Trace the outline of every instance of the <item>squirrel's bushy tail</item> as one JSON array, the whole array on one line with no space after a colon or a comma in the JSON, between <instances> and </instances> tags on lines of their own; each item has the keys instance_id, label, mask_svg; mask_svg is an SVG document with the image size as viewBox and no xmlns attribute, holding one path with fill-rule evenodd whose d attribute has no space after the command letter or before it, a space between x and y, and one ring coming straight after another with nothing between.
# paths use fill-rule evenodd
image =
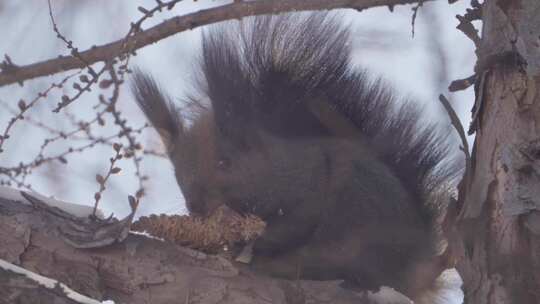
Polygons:
<instances>
[{"instance_id":1,"label":"squirrel's bushy tail","mask_svg":"<svg viewBox=\"0 0 540 304\"><path fill-rule=\"evenodd\" d=\"M460 171L460 162L450 156L447 132L423 119L420 107L417 103L406 100L399 100L383 81L368 79L366 72L352 66L350 61L351 43L348 31L335 14L322 13L252 17L244 21L212 27L204 36L203 45L201 89L212 103L217 124L232 138L242 133L241 129L263 124L275 134L286 137L303 136L341 136L322 123L312 109L313 101L319 101L325 103L356 127L358 135L393 172L412 196L417 204L416 209L426 225L434 225L440 210L446 202L451 184ZM281 123L277 119L290 123Z\"/></svg>"}]
</instances>

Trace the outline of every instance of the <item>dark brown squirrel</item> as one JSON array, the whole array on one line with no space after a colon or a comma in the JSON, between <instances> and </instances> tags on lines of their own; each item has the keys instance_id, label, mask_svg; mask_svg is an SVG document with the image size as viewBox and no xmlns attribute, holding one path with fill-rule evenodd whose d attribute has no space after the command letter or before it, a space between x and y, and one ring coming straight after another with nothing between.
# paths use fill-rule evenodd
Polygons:
<instances>
[{"instance_id":1,"label":"dark brown squirrel","mask_svg":"<svg viewBox=\"0 0 540 304\"><path fill-rule=\"evenodd\" d=\"M132 90L139 105L165 142L189 211L193 214L206 216L223 203L241 214L256 214L268 223L265 232L253 245L252 268L270 275L289 279L344 280L342 286L358 290L377 290L381 285L393 287L414 299L430 286L443 269L438 248L441 241L438 219L450 197L448 190L461 165L450 155L445 133L432 124L420 125L422 113L416 103L398 100L382 81L368 79L366 72L351 66L349 33L333 15L322 13L254 17L213 27L204 33L197 90L188 99L198 105L187 119L185 111L178 111L152 77L137 70L133 75Z\"/></svg>"}]
</instances>

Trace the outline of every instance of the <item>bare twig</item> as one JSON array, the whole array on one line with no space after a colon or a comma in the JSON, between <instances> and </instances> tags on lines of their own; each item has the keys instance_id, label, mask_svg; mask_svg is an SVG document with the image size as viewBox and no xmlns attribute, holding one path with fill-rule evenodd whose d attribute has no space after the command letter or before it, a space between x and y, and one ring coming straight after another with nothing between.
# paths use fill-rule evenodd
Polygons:
<instances>
[{"instance_id":1,"label":"bare twig","mask_svg":"<svg viewBox=\"0 0 540 304\"><path fill-rule=\"evenodd\" d=\"M439 99L441 103L444 107L448 114L451 122L454 127L459 135L462 142L462 146L461 149L465 155L466 159L466 166L467 172L470 172L469 169L471 165L471 157L469 147L464 128L459 119L456 113L445 96L441 94L439 95Z\"/></svg>"},{"instance_id":2,"label":"bare twig","mask_svg":"<svg viewBox=\"0 0 540 304\"><path fill-rule=\"evenodd\" d=\"M97 208L102 195L106 188L105 184L111 175L119 173L122 169L120 167L116 167L115 165L117 161L123 158L121 151L122 146L119 144L114 144L113 147L115 151L115 156L110 158L110 165L108 170L104 177L98 173L96 176L96 180L100 187L98 191L94 195L94 199L95 199L93 211L92 215L96 217Z\"/></svg>"},{"instance_id":3,"label":"bare twig","mask_svg":"<svg viewBox=\"0 0 540 304\"><path fill-rule=\"evenodd\" d=\"M141 158L137 155L139 151L143 149L141 145L132 134L134 130L127 125L127 120L122 118L119 111L115 108L120 94L120 86L123 82L124 73L118 75L112 65L109 69L109 73L111 77L110 83L114 86L113 94L109 100L108 107L107 107L114 119L114 123L120 127L120 137L125 136L129 145L124 153L125 158L132 158L135 168L135 174L138 179L139 187L135 195L136 200L135 204L139 204L139 200L144 194L143 181L148 178L142 174L140 167ZM102 102L106 103L106 102L102 97Z\"/></svg>"},{"instance_id":4,"label":"bare twig","mask_svg":"<svg viewBox=\"0 0 540 304\"><path fill-rule=\"evenodd\" d=\"M99 144L114 147L113 140L117 140L126 135L122 130L115 134L104 137L98 137L90 136L87 138L76 138L76 139L89 141L83 145L70 147L65 151L49 156L45 156L45 148L51 143L60 139L73 139L74 134L81 132L92 125L91 122L81 123L81 127L69 132L64 132L54 137L48 138L44 140L37 156L30 161L25 163L21 162L16 166L12 167L0 167L0 176L8 179L6 180L0 179L0 185L11 185L12 183L19 187L31 189L30 185L25 184L26 177L30 175L35 169L53 161L57 161L63 164L67 164L69 155L77 153L81 153L90 150ZM149 126L145 124L141 127L130 131L130 133L139 134ZM151 151L143 151L143 154L148 154L157 156L161 156L158 152Z\"/></svg>"},{"instance_id":5,"label":"bare twig","mask_svg":"<svg viewBox=\"0 0 540 304\"><path fill-rule=\"evenodd\" d=\"M475 83L476 79L476 74L473 74L473 75L463 79L460 79L452 81L448 88L450 92L453 92L467 89L469 87Z\"/></svg>"},{"instance_id":6,"label":"bare twig","mask_svg":"<svg viewBox=\"0 0 540 304\"><path fill-rule=\"evenodd\" d=\"M80 52L78 57L70 56L63 56L45 61L23 66L10 65L9 69L3 68L0 74L0 86L16 83L21 83L25 80L78 68L82 68L89 64L107 61L138 49L180 32L221 21L236 19L248 16L296 11L348 8L360 10L381 6L387 6L391 7L395 5L416 3L420 0L312 0L308 1L302 0L261 0L257 1L248 1L236 2L214 8L202 10L197 12L172 18L144 31L135 31L133 27L137 28L137 24L133 24L131 31L137 32L131 36L127 44L125 38L100 46L95 46L86 51ZM81 57L86 63L81 62Z\"/></svg>"},{"instance_id":7,"label":"bare twig","mask_svg":"<svg viewBox=\"0 0 540 304\"><path fill-rule=\"evenodd\" d=\"M480 46L481 40L478 32L472 23L472 21L477 20L481 20L482 16L482 5L475 0L471 0L471 4L473 8L471 9L467 9L465 14L463 16L459 15L456 16L459 22L458 26L456 28L464 33L474 44L477 49L477 51ZM466 89L472 85L477 81L478 69L477 70L478 64L477 62L475 69L475 74L464 79L460 79L453 81L450 85L448 89L452 92L458 91ZM451 0L449 3L453 3Z\"/></svg>"},{"instance_id":8,"label":"bare twig","mask_svg":"<svg viewBox=\"0 0 540 304\"><path fill-rule=\"evenodd\" d=\"M59 29L55 21L52 8L51 2L52 1L48 0L48 6L50 19L53 27L53 31L57 34L57 37L65 43L67 48L71 51L71 55L72 55L80 60L86 66L90 65L81 57L79 53L78 48L74 47L72 41L67 39L63 34L61 34Z\"/></svg>"},{"instance_id":9,"label":"bare twig","mask_svg":"<svg viewBox=\"0 0 540 304\"><path fill-rule=\"evenodd\" d=\"M20 111L14 117L10 119L7 126L4 130L2 134L0 134L0 155L3 151L2 148L5 142L9 137L9 131L17 121L24 119L24 114L38 102L41 100L46 98L49 92L56 88L62 88L67 81L74 76L79 73L75 73L70 75L69 75L60 81L61 82L51 84L47 89L39 93L33 100L28 103L21 99L18 103L18 107Z\"/></svg>"},{"instance_id":10,"label":"bare twig","mask_svg":"<svg viewBox=\"0 0 540 304\"><path fill-rule=\"evenodd\" d=\"M472 9L467 9L465 14L462 16L457 14L456 18L460 21L456 28L464 33L474 43L477 48L480 44L480 38L478 33L471 21L477 20L481 20L482 11L481 7L476 7Z\"/></svg>"},{"instance_id":11,"label":"bare twig","mask_svg":"<svg viewBox=\"0 0 540 304\"><path fill-rule=\"evenodd\" d=\"M412 37L414 37L415 33L415 25L418 12L418 11L423 5L424 1L422 0L421 0L412 8L413 14L411 20L411 25Z\"/></svg>"}]
</instances>

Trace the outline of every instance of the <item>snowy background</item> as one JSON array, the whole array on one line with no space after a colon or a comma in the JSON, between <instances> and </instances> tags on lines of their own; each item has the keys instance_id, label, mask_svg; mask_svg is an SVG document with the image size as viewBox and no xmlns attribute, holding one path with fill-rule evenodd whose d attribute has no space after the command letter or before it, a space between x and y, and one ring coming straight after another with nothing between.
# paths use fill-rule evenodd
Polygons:
<instances>
[{"instance_id":1,"label":"snowy background","mask_svg":"<svg viewBox=\"0 0 540 304\"><path fill-rule=\"evenodd\" d=\"M370 70L374 75L383 77L404 96L418 101L426 107L431 120L446 121L446 114L441 111L437 97L442 92L449 98L467 128L474 95L472 89L453 94L446 91L450 80L471 76L475 60L473 45L462 33L455 29L457 22L455 15L464 13L467 2L463 1L451 6L445 1L426 2L418 12L414 39L411 34L412 6L397 6L392 14L387 7L362 11L342 10L345 22L351 23L354 63ZM141 16L137 6L154 7L154 1L114 0L51 0L53 13L60 32L72 41L79 50L85 50L94 45L99 45L120 39L128 32L130 23ZM15 64L25 65L68 54L69 51L53 32L47 2L43 0L0 0L0 55L8 54ZM66 85L38 103L26 116L27 120L14 126L0 156L0 167L11 167L34 159L43 141L52 135L37 124L65 132L76 129L76 122L93 117L92 107L98 103L98 95L102 93L97 87L59 114L51 113L63 94L74 94L71 85ZM108 145L98 145L92 149L69 155L67 166L56 161L38 167L25 179L24 184L30 184L35 191L67 201L91 205L98 187L95 176L106 172L113 149ZM196 56L199 52L201 28L197 28L166 39L138 51L131 63L152 73L172 96L182 97L189 85ZM137 215L155 213L185 213L182 196L176 184L171 166L167 160L161 157L146 155L142 164L142 171L151 178L145 184L147 194L143 199ZM126 197L137 190L137 181L133 174L133 164L128 160L123 160L118 164L123 169L121 174L112 176L99 207L107 214L126 215L129 209ZM4 130L20 99L30 100L49 86L51 82L61 80L66 73L26 81L23 87L16 84L0 87L0 133ZM158 14L142 25L147 28L173 16L227 3L223 1L200 0L196 2L186 0L178 4L174 10ZM141 127L145 121L124 85L118 105L132 127ZM87 142L75 139L55 142L47 147L44 155L54 155L71 147L82 146ZM163 150L154 130L146 129L141 138L144 147L154 150ZM98 135L106 135L119 131L109 118L106 125L92 130ZM0 181L9 181L8 177L0 174Z\"/></svg>"}]
</instances>

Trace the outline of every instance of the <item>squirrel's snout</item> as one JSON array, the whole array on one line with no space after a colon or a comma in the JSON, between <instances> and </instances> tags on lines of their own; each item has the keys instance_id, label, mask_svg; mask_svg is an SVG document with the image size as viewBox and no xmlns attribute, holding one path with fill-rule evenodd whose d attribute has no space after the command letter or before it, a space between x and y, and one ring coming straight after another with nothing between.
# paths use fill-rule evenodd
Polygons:
<instances>
[{"instance_id":1,"label":"squirrel's snout","mask_svg":"<svg viewBox=\"0 0 540 304\"><path fill-rule=\"evenodd\" d=\"M223 204L219 199L203 188L197 187L196 189L192 189L184 192L185 202L186 200L186 206L190 213L197 216L206 217L212 214L217 208Z\"/></svg>"}]
</instances>

